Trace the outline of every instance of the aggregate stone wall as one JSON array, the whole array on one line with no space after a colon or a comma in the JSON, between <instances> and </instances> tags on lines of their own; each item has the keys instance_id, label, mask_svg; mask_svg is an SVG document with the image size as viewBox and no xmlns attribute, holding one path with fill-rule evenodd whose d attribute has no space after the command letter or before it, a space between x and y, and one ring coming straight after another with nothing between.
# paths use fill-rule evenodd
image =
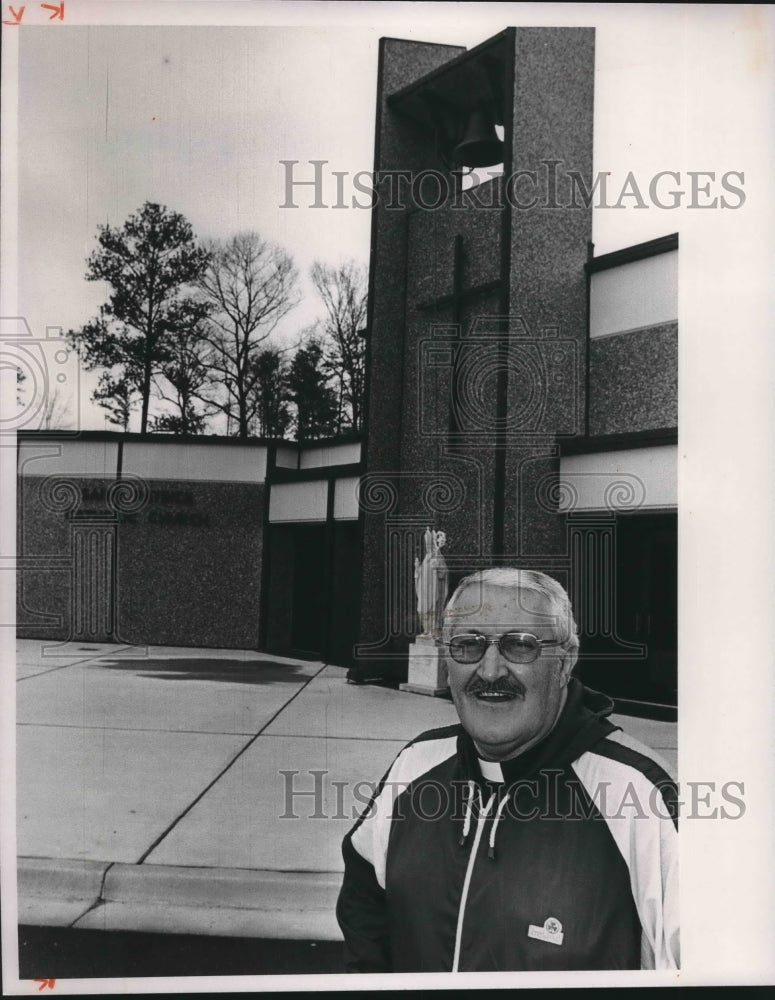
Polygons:
<instances>
[{"instance_id":1,"label":"aggregate stone wall","mask_svg":"<svg viewBox=\"0 0 775 1000\"><path fill-rule=\"evenodd\" d=\"M592 436L677 426L678 354L677 323L673 322L634 331L590 340L590 432Z\"/></svg>"},{"instance_id":2,"label":"aggregate stone wall","mask_svg":"<svg viewBox=\"0 0 775 1000\"><path fill-rule=\"evenodd\" d=\"M560 461L556 439L584 433L587 288L584 268L591 236L591 208L551 200L525 212L508 196L507 180L494 178L470 193L428 210L418 203L388 210L385 199L375 199L372 244L369 336L366 471L359 496L364 531L360 642L356 665L358 677L404 678L408 644L417 629L413 574L424 530L429 524L447 533L445 555L453 582L462 573L500 560L540 566L566 558L564 523L543 484L556 481ZM591 182L594 74L594 31L590 29L525 29L504 33L489 55L503 68L504 171L535 177L541 189L551 163ZM391 40L383 42L376 133L376 171L441 169L432 129L419 129L406 114L408 97L395 92L458 53ZM460 88L476 78L471 62L451 67ZM441 87L438 73L424 85Z\"/></svg>"},{"instance_id":3,"label":"aggregate stone wall","mask_svg":"<svg viewBox=\"0 0 775 1000\"><path fill-rule=\"evenodd\" d=\"M264 485L174 481L119 481L64 477L26 477L20 480L18 540L20 560L18 579L18 629L20 636L140 644L249 648L257 648L265 492Z\"/></svg>"}]
</instances>

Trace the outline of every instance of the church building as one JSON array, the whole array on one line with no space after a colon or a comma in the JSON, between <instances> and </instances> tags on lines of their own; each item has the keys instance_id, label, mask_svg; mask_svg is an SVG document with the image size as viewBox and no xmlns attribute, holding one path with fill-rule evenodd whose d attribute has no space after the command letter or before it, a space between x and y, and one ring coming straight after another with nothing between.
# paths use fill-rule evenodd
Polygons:
<instances>
[{"instance_id":1,"label":"church building","mask_svg":"<svg viewBox=\"0 0 775 1000\"><path fill-rule=\"evenodd\" d=\"M677 233L596 256L591 236L596 189L593 173L594 29L510 27L472 50L389 38L380 42L376 123L367 352L366 422L363 436L306 443L90 432L20 431L18 441L18 634L43 639L251 649L345 665L353 682L405 682L409 645L418 631L413 567L427 529L443 532L451 586L472 570L498 564L539 569L559 579L573 598L583 651L577 669L587 683L645 711L670 712L676 701L677 521Z\"/></svg>"}]
</instances>

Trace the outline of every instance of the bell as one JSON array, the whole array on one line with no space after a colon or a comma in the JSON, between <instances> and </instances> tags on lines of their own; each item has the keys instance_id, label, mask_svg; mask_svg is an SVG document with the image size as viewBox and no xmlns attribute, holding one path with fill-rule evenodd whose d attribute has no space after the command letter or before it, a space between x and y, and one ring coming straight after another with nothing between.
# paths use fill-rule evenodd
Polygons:
<instances>
[{"instance_id":1,"label":"bell","mask_svg":"<svg viewBox=\"0 0 775 1000\"><path fill-rule=\"evenodd\" d=\"M489 166L499 164L504 161L504 142L497 137L494 125L482 109L476 109L470 113L466 129L463 138L453 150L453 159L457 166L467 166L472 168Z\"/></svg>"}]
</instances>

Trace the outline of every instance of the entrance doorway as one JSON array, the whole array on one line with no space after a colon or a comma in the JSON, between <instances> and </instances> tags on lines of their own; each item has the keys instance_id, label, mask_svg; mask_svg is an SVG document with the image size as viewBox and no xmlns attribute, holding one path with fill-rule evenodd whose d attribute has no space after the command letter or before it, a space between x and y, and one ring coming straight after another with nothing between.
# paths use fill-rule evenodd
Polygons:
<instances>
[{"instance_id":1,"label":"entrance doorway","mask_svg":"<svg viewBox=\"0 0 775 1000\"><path fill-rule=\"evenodd\" d=\"M361 551L358 521L331 521L327 523L297 524L272 524L268 525L266 553L268 568L264 602L264 646L267 651L294 657L319 659L328 663L350 667L359 626Z\"/></svg>"},{"instance_id":2,"label":"entrance doorway","mask_svg":"<svg viewBox=\"0 0 775 1000\"><path fill-rule=\"evenodd\" d=\"M613 582L612 629L605 635L584 632L580 623L581 656L577 672L585 683L615 698L673 706L677 705L677 513L617 515L615 529L615 576Z\"/></svg>"},{"instance_id":3,"label":"entrance doorway","mask_svg":"<svg viewBox=\"0 0 775 1000\"><path fill-rule=\"evenodd\" d=\"M321 657L324 651L325 643L327 610L326 559L326 524L321 524L297 525L294 530L291 618L291 647L298 653Z\"/></svg>"}]
</instances>

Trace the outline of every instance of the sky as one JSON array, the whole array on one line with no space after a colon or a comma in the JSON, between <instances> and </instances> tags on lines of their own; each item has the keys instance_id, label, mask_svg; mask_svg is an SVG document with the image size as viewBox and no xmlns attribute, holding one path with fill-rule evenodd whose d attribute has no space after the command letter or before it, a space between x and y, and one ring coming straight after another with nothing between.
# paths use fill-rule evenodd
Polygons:
<instances>
[{"instance_id":1,"label":"sky","mask_svg":"<svg viewBox=\"0 0 775 1000\"><path fill-rule=\"evenodd\" d=\"M472 47L510 24L571 24L596 26L594 171L609 171L616 192L631 170L641 186L659 170L713 170L717 175L742 168L740 157L714 138L702 116L714 117L713 105L701 107L722 78L727 93L751 91L762 59L761 13L711 5L389 4L155 3L71 3L64 23L25 22L18 34L18 310L38 337L49 327L78 328L106 301L105 288L85 280L85 259L94 246L98 223L119 226L148 199L186 215L199 238L224 238L250 228L291 252L301 273L303 300L278 328L278 341L291 344L321 310L308 276L312 261L368 260L370 213L365 207L313 208L311 189L294 189L296 208L284 207L287 168L280 161L297 160L295 178L312 178L311 159L325 160L326 203L335 204L333 171L350 175L372 168L378 41L382 34ZM598 208L592 219L597 254L677 231L681 212L637 207L631 198L618 210ZM87 402L96 377L81 378L80 427L105 427L104 412Z\"/></svg>"},{"instance_id":2,"label":"sky","mask_svg":"<svg viewBox=\"0 0 775 1000\"><path fill-rule=\"evenodd\" d=\"M290 343L321 311L307 274L313 261L368 260L369 211L307 212L303 208L282 210L284 170L278 160L330 159L332 167L371 169L373 141L371 133L376 76L373 52L363 53L359 33L277 28L195 27L93 27L72 27L61 33L36 26L23 35L20 51L19 128L20 304L33 329L79 327L106 300L104 285L85 281L85 259L94 246L98 223L119 226L148 199L185 215L198 238L227 238L240 231L254 230L292 253L302 278L303 300L278 331L279 342ZM103 427L103 412L83 401L82 427ZM336 59L343 47L358 54L356 60Z\"/></svg>"}]
</instances>

